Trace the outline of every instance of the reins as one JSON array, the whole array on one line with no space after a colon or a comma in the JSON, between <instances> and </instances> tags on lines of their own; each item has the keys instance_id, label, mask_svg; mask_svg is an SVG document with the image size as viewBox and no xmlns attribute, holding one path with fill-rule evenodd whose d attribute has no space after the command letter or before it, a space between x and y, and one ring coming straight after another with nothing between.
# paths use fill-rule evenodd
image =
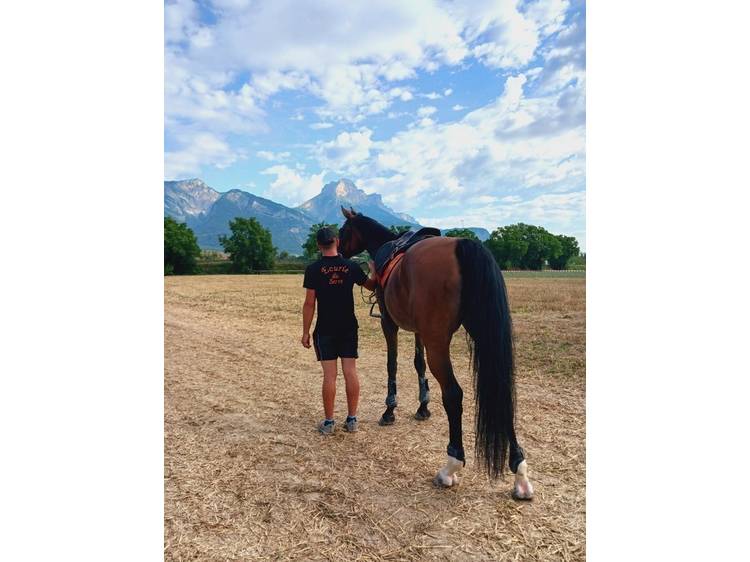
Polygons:
<instances>
[{"instance_id":1,"label":"reins","mask_svg":"<svg viewBox=\"0 0 750 562\"><path fill-rule=\"evenodd\" d=\"M361 295L362 301L366 304L371 304L369 316L375 318L380 318L382 317L380 313L374 313L374 309L377 303L378 305L377 295L377 291L370 291L369 295L365 296L365 287L360 285Z\"/></svg>"},{"instance_id":2,"label":"reins","mask_svg":"<svg viewBox=\"0 0 750 562\"><path fill-rule=\"evenodd\" d=\"M370 309L369 316L375 318L381 318L381 315L378 313L374 313L374 309L377 303L378 305L377 296L377 292L373 291L369 292L369 295L365 296L365 288L362 284L360 287L361 296L363 303L371 305ZM358 260L352 260L359 265L366 265L366 262L362 262Z\"/></svg>"}]
</instances>

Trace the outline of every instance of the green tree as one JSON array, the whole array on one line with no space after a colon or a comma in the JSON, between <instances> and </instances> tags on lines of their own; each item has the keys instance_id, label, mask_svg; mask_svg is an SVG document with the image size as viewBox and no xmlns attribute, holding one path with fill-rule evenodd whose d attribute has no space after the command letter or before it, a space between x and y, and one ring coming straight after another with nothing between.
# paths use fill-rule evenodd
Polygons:
<instances>
[{"instance_id":1,"label":"green tree","mask_svg":"<svg viewBox=\"0 0 750 562\"><path fill-rule=\"evenodd\" d=\"M502 269L515 268L535 270L541 270L546 262L552 262L559 259L563 250L562 241L541 227L520 223L496 229L485 243L486 246L490 251Z\"/></svg>"},{"instance_id":2,"label":"green tree","mask_svg":"<svg viewBox=\"0 0 750 562\"><path fill-rule=\"evenodd\" d=\"M411 230L411 226L407 225L391 225L389 228L392 233L398 235L399 235L404 232Z\"/></svg>"},{"instance_id":3,"label":"green tree","mask_svg":"<svg viewBox=\"0 0 750 562\"><path fill-rule=\"evenodd\" d=\"M479 241L478 237L472 230L464 228L455 228L451 229L444 233L444 236L448 237L465 238L474 240Z\"/></svg>"},{"instance_id":4,"label":"green tree","mask_svg":"<svg viewBox=\"0 0 750 562\"><path fill-rule=\"evenodd\" d=\"M559 270L565 269L571 258L579 255L580 251L577 240L574 237L562 235L557 235L555 238L559 241L561 250L558 256L549 259L549 264L552 269Z\"/></svg>"},{"instance_id":5,"label":"green tree","mask_svg":"<svg viewBox=\"0 0 750 562\"><path fill-rule=\"evenodd\" d=\"M494 257L501 269L521 268L521 262L527 251L529 245L527 240L525 240L521 229L516 227L520 225L513 225L499 228L492 232L484 244Z\"/></svg>"},{"instance_id":6,"label":"green tree","mask_svg":"<svg viewBox=\"0 0 750 562\"><path fill-rule=\"evenodd\" d=\"M526 227L525 236L529 243L528 249L521 261L521 265L523 269L536 270L541 270L546 262L557 258L560 254L562 249L559 240L545 229L541 227L529 225L523 225Z\"/></svg>"},{"instance_id":7,"label":"green tree","mask_svg":"<svg viewBox=\"0 0 750 562\"><path fill-rule=\"evenodd\" d=\"M321 254L318 249L316 236L319 229L326 227L331 228L338 236L338 225L334 224L329 224L321 222L322 223L313 224L311 227L306 241L303 245L304 257L309 260L314 260L319 258Z\"/></svg>"},{"instance_id":8,"label":"green tree","mask_svg":"<svg viewBox=\"0 0 750 562\"><path fill-rule=\"evenodd\" d=\"M219 241L232 262L232 271L239 273L246 273L256 270L269 270L273 267L276 250L273 246L271 233L266 229L254 218L247 218L237 217L229 223L231 236L220 236Z\"/></svg>"},{"instance_id":9,"label":"green tree","mask_svg":"<svg viewBox=\"0 0 750 562\"><path fill-rule=\"evenodd\" d=\"M164 217L164 260L165 274L192 274L197 272L197 259L201 252L195 236L193 232L186 224L176 222L172 217Z\"/></svg>"},{"instance_id":10,"label":"green tree","mask_svg":"<svg viewBox=\"0 0 750 562\"><path fill-rule=\"evenodd\" d=\"M586 253L585 252L575 255L568 260L566 267L573 269L584 270L586 269Z\"/></svg>"}]
</instances>

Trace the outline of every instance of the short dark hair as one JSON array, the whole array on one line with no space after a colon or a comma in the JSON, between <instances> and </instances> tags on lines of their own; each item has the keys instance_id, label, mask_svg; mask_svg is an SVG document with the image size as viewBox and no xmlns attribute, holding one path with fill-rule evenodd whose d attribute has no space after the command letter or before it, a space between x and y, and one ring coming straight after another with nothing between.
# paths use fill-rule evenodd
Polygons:
<instances>
[{"instance_id":1,"label":"short dark hair","mask_svg":"<svg viewBox=\"0 0 750 562\"><path fill-rule=\"evenodd\" d=\"M318 230L316 236L317 243L323 246L328 246L332 244L335 240L336 236L335 232L329 227L323 227Z\"/></svg>"}]
</instances>

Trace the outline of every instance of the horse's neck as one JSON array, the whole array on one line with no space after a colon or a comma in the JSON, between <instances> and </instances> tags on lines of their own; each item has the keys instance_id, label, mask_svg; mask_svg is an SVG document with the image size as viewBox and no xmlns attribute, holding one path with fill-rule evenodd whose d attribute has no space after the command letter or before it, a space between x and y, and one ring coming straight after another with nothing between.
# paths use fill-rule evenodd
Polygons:
<instances>
[{"instance_id":1,"label":"horse's neck","mask_svg":"<svg viewBox=\"0 0 750 562\"><path fill-rule=\"evenodd\" d=\"M367 251L374 260L374 258L378 250L386 243L396 238L388 229L382 232L372 232L366 240L367 244Z\"/></svg>"}]
</instances>

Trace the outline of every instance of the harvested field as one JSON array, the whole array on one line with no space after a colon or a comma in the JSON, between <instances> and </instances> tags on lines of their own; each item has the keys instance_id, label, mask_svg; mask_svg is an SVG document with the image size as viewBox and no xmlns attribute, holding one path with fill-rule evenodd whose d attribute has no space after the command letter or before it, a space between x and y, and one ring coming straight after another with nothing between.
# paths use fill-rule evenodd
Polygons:
<instances>
[{"instance_id":1,"label":"harvested field","mask_svg":"<svg viewBox=\"0 0 750 562\"><path fill-rule=\"evenodd\" d=\"M377 319L370 319L355 287L360 331L360 432L350 435L341 430L346 413L343 377L339 377L336 401L337 434L328 438L316 433L316 423L322 418L321 373L313 350L301 347L301 275L165 277L165 559L170 560L245 560L252 559L347 560L580 560L585 558L585 278L507 278L516 337L517 369L517 434L526 451L537 498L529 504L511 500L512 475L492 485L473 460L473 395L463 330L455 336L452 349L456 374L464 390L464 443L468 460L459 487L436 489L431 480L444 461L449 431L437 383L430 377L433 416L425 423L413 420L419 390L413 364L413 335L401 331L396 425L378 427L386 392L385 343Z\"/></svg>"}]
</instances>

